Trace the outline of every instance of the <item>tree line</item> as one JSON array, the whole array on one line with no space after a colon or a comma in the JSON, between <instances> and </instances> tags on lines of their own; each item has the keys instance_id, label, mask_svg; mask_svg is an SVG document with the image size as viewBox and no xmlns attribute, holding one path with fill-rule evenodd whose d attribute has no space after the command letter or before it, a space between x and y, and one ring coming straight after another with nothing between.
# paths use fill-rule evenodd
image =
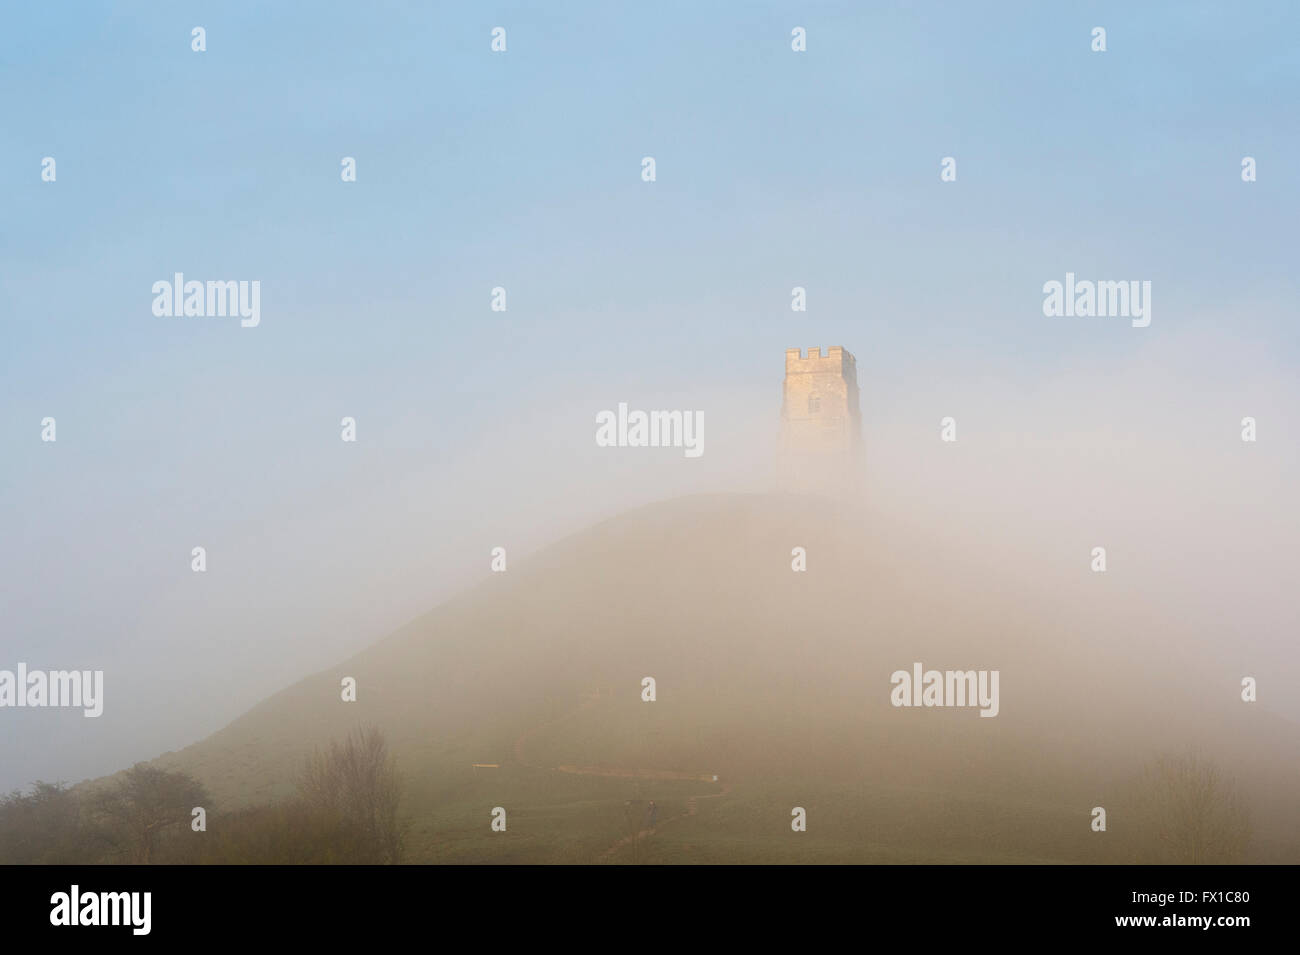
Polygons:
<instances>
[{"instance_id":1,"label":"tree line","mask_svg":"<svg viewBox=\"0 0 1300 955\"><path fill-rule=\"evenodd\" d=\"M403 781L380 730L360 728L312 753L301 766L294 797L267 805L217 812L206 788L189 774L140 763L106 781L69 788L59 783L36 782L29 792L16 791L0 798L0 864L84 864L107 863L148 864L395 864L402 860L405 825L398 815Z\"/></svg>"}]
</instances>

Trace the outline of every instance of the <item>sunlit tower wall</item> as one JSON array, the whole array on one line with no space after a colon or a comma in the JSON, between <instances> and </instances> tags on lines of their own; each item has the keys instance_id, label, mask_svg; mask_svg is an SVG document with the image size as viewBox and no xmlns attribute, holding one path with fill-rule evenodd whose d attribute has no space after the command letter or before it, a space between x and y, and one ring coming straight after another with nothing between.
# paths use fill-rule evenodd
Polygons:
<instances>
[{"instance_id":1,"label":"sunlit tower wall","mask_svg":"<svg viewBox=\"0 0 1300 955\"><path fill-rule=\"evenodd\" d=\"M807 349L806 355L798 348L787 348L781 417L780 455L783 482L792 490L831 492L849 492L861 485L864 453L856 362L853 355L841 346L830 346L824 356L819 345Z\"/></svg>"}]
</instances>

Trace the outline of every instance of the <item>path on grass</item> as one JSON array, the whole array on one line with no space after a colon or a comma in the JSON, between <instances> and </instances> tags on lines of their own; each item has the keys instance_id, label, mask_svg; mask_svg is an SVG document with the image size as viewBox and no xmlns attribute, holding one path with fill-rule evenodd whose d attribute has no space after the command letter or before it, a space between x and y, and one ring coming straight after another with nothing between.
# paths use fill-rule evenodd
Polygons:
<instances>
[{"instance_id":1,"label":"path on grass","mask_svg":"<svg viewBox=\"0 0 1300 955\"><path fill-rule=\"evenodd\" d=\"M628 769L561 765L551 768L557 771L577 775L660 781L685 781L718 782L716 775L663 770ZM723 782L719 792L688 798L686 810L658 822L656 826L639 830L634 834L621 838L599 857L606 860L628 845L653 835L657 829L683 818L696 815L699 800L720 798L731 792L730 783ZM514 755L520 765L531 768L540 768L526 759L525 748L528 741L542 732L571 719L600 702L600 697L592 696L570 712L537 725L519 735L514 742Z\"/></svg>"}]
</instances>

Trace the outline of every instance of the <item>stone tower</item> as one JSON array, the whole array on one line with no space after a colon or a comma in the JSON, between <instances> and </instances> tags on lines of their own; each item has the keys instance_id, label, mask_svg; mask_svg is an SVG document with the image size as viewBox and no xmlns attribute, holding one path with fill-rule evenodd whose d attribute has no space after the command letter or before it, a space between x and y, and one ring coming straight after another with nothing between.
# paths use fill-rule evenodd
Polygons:
<instances>
[{"instance_id":1,"label":"stone tower","mask_svg":"<svg viewBox=\"0 0 1300 955\"><path fill-rule=\"evenodd\" d=\"M783 475L788 483L801 490L846 491L858 486L862 477L863 451L858 383L854 356L841 346L830 346L824 357L820 346L808 348L806 358L798 347L787 349L786 354L780 442Z\"/></svg>"}]
</instances>

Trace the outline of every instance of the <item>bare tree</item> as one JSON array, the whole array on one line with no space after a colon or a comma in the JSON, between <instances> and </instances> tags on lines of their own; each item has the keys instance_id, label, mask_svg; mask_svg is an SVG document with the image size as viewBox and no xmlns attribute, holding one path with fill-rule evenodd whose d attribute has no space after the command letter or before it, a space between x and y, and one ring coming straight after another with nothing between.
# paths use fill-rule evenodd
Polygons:
<instances>
[{"instance_id":1,"label":"bare tree","mask_svg":"<svg viewBox=\"0 0 1300 955\"><path fill-rule=\"evenodd\" d=\"M1196 864L1229 863L1245 854L1251 838L1250 816L1231 782L1225 778L1216 765L1195 755L1173 756L1165 755L1147 764L1137 778L1131 803L1130 844L1139 862Z\"/></svg>"},{"instance_id":2,"label":"bare tree","mask_svg":"<svg viewBox=\"0 0 1300 955\"><path fill-rule=\"evenodd\" d=\"M300 779L299 788L304 801L310 806L332 811L360 828L373 848L377 861L391 864L399 861L403 850L405 828L398 816L401 791L401 778L394 758L389 754L384 735L377 729L359 727L342 741L333 740L323 752L319 748L308 758Z\"/></svg>"},{"instance_id":3,"label":"bare tree","mask_svg":"<svg viewBox=\"0 0 1300 955\"><path fill-rule=\"evenodd\" d=\"M51 863L72 864L89 862L83 844L79 801L76 795L59 783L37 781L28 795L16 791L8 796L0 796L0 864L31 863Z\"/></svg>"},{"instance_id":4,"label":"bare tree","mask_svg":"<svg viewBox=\"0 0 1300 955\"><path fill-rule=\"evenodd\" d=\"M160 841L166 833L179 829L191 821L193 808L199 806L210 808L208 794L202 785L185 773L167 771L141 763L126 771L107 788L95 794L91 800L91 813L96 822L99 834L114 854L128 862L146 864L156 861Z\"/></svg>"}]
</instances>

